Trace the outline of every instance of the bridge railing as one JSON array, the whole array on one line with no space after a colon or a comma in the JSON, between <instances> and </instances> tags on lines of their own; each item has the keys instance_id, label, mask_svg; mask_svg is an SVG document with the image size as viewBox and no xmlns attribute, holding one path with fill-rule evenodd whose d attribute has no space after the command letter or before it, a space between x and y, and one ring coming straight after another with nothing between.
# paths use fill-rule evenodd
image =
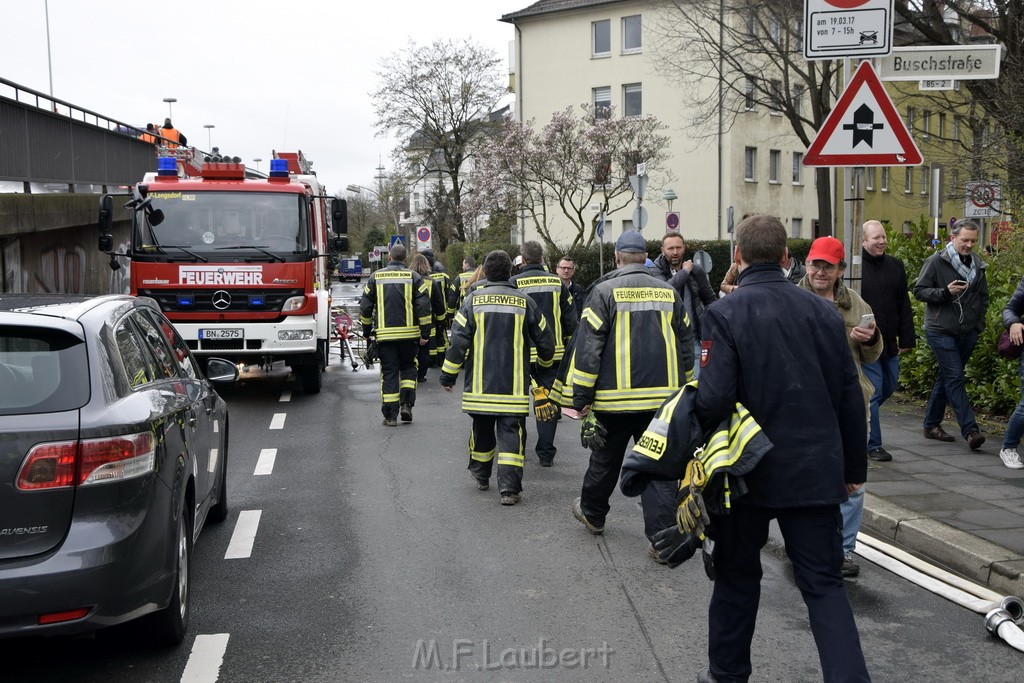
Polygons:
<instances>
[{"instance_id":1,"label":"bridge railing","mask_svg":"<svg viewBox=\"0 0 1024 683\"><path fill-rule=\"evenodd\" d=\"M110 186L128 185L139 181L145 173L156 169L156 147L138 138L143 131L135 125L126 123L9 81L0 77L0 181L23 183L25 192L31 192L33 184L66 186L63 191L75 192L75 186L99 186L103 192Z\"/></svg>"}]
</instances>

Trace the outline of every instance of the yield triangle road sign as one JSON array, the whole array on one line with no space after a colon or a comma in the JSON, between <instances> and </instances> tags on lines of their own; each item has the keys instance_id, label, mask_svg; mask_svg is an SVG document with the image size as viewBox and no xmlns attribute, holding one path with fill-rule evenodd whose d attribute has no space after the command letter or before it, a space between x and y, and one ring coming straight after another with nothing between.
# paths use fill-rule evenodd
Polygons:
<instances>
[{"instance_id":1,"label":"yield triangle road sign","mask_svg":"<svg viewBox=\"0 0 1024 683\"><path fill-rule=\"evenodd\" d=\"M805 166L913 166L922 164L923 158L906 126L870 63L866 61L860 64L853 77L815 137L803 160Z\"/></svg>"}]
</instances>

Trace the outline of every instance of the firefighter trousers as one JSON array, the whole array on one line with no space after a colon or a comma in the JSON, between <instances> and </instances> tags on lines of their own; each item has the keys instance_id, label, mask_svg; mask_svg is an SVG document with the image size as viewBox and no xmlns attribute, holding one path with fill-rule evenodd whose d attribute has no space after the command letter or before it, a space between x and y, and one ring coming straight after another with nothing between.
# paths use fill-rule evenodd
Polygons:
<instances>
[{"instance_id":1,"label":"firefighter trousers","mask_svg":"<svg viewBox=\"0 0 1024 683\"><path fill-rule=\"evenodd\" d=\"M417 359L417 371L419 381L425 381L427 377L427 371L433 365L436 348L436 340L432 337L427 345L418 346Z\"/></svg>"},{"instance_id":2,"label":"firefighter trousers","mask_svg":"<svg viewBox=\"0 0 1024 683\"><path fill-rule=\"evenodd\" d=\"M381 381L382 413L385 418L397 419L401 402L413 406L415 402L417 378L416 371L416 359L419 346L417 340L378 341L378 352L381 368Z\"/></svg>"},{"instance_id":3,"label":"firefighter trousers","mask_svg":"<svg viewBox=\"0 0 1024 683\"><path fill-rule=\"evenodd\" d=\"M499 415L474 413L469 443L470 464L468 468L479 483L488 482L492 472L495 456L497 456L497 486L500 494L517 494L521 492L526 438L526 415Z\"/></svg>"},{"instance_id":4,"label":"firefighter trousers","mask_svg":"<svg viewBox=\"0 0 1024 683\"><path fill-rule=\"evenodd\" d=\"M560 413L555 420L548 421L536 420L536 428L537 434L536 455L541 463L551 463L556 454L557 450L554 444L558 421L561 417ZM536 364L532 364L533 377L538 384L550 389L554 381L557 370L557 364L547 369Z\"/></svg>"},{"instance_id":5,"label":"firefighter trousers","mask_svg":"<svg viewBox=\"0 0 1024 683\"><path fill-rule=\"evenodd\" d=\"M842 520L838 505L796 508L766 508L739 503L733 505L729 515L711 515L710 529L715 542L713 555L716 577L709 609L709 648L710 672L719 682L747 681L752 672L751 649L761 590L762 568L759 553L768 540L770 519L776 518L784 540L786 552L792 563L794 580L806 604L811 630L818 650L823 679L826 683L870 681L857 629L840 570L843 559L841 530Z\"/></svg>"},{"instance_id":6,"label":"firefighter trousers","mask_svg":"<svg viewBox=\"0 0 1024 683\"><path fill-rule=\"evenodd\" d=\"M607 430L606 443L602 449L592 451L589 465L584 477L581 495L581 508L588 519L596 526L604 526L606 516L610 509L609 500L617 485L622 464L630 439L635 443L641 437L655 415L654 411L630 413L596 412L596 418ZM676 525L675 514L678 483L673 481L652 481L641 494L645 531L649 541L659 531Z\"/></svg>"},{"instance_id":7,"label":"firefighter trousers","mask_svg":"<svg viewBox=\"0 0 1024 683\"><path fill-rule=\"evenodd\" d=\"M442 367L446 351L448 347L448 336L446 323L440 322L435 324L434 341L430 352L432 357L434 367Z\"/></svg>"}]
</instances>

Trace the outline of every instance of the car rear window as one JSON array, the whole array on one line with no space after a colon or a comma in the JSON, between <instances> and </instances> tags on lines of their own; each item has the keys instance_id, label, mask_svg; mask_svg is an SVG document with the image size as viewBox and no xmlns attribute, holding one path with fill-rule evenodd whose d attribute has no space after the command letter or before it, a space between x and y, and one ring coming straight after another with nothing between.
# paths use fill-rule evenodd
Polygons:
<instances>
[{"instance_id":1,"label":"car rear window","mask_svg":"<svg viewBox=\"0 0 1024 683\"><path fill-rule=\"evenodd\" d=\"M0 326L0 415L16 415L62 411L80 408L89 401L89 372L85 342L59 330L16 326Z\"/></svg>"}]
</instances>

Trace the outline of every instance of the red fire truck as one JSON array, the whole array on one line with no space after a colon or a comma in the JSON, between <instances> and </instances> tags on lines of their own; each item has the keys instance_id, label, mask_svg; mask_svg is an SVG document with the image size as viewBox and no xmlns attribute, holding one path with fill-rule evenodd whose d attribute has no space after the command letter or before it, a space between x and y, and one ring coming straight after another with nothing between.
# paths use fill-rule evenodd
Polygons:
<instances>
[{"instance_id":1,"label":"red fire truck","mask_svg":"<svg viewBox=\"0 0 1024 683\"><path fill-rule=\"evenodd\" d=\"M112 232L113 196L101 198L99 249L110 256L111 269L121 268L120 258L129 261L131 294L155 299L197 357L215 354L240 364L269 366L283 360L296 374L306 392L319 393L328 357L331 322L327 256L347 249L347 206L345 200L328 196L302 153L274 153L268 178L254 176L240 163L203 163L196 177L172 157L158 158L158 168L134 188L126 207L132 209L132 231L127 253L114 253ZM328 232L329 215L334 238Z\"/></svg>"}]
</instances>

